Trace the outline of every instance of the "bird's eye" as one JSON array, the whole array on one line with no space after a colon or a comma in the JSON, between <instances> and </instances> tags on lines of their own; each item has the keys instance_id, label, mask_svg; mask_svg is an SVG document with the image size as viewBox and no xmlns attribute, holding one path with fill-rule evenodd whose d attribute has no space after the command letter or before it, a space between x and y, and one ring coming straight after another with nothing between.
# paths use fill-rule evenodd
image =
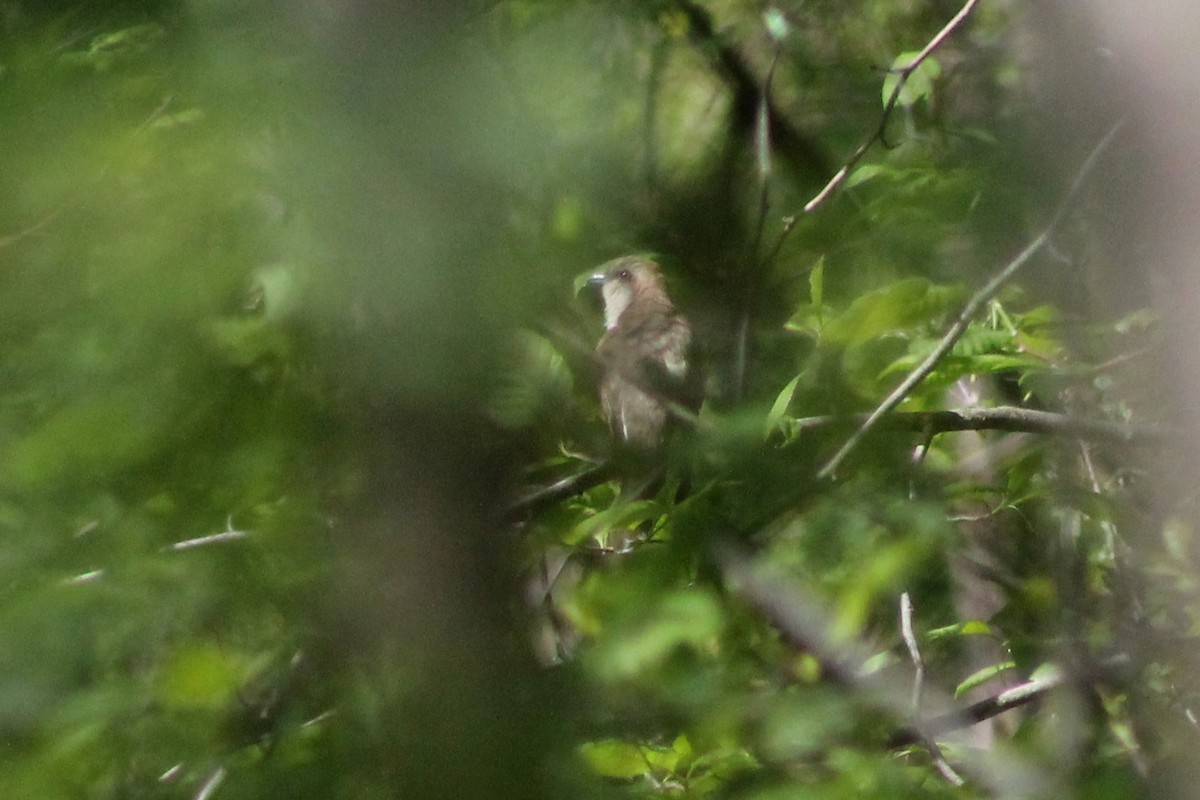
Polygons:
<instances>
[{"instance_id":1,"label":"bird's eye","mask_svg":"<svg viewBox=\"0 0 1200 800\"><path fill-rule=\"evenodd\" d=\"M631 272L627 269L622 269L617 272L616 277L620 280L629 280L631 277Z\"/></svg>"}]
</instances>

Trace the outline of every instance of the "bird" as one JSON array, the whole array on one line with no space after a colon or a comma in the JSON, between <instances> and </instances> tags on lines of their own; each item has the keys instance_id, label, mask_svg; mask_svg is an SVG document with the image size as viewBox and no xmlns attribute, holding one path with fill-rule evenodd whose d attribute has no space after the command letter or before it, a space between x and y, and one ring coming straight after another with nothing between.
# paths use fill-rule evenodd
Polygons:
<instances>
[{"instance_id":1,"label":"bird","mask_svg":"<svg viewBox=\"0 0 1200 800\"><path fill-rule=\"evenodd\" d=\"M690 324L670 300L659 265L644 256L624 256L605 263L585 280L588 286L601 289L605 326L594 353L601 412L619 446L612 459L587 473L585 486L615 477L621 488L611 510L618 511L635 501L653 497L665 482L665 444L673 419L698 409L702 398ZM596 549L550 547L542 556L540 573L530 582L531 596L544 613L539 651L548 664L568 659L581 636L560 609L586 573L579 557L588 552L592 557L619 558L633 551L635 544L652 536L651 519L642 519L630 528L629 521L609 513L605 526L594 531ZM575 492L580 484L572 480Z\"/></svg>"},{"instance_id":2,"label":"bird","mask_svg":"<svg viewBox=\"0 0 1200 800\"><path fill-rule=\"evenodd\" d=\"M694 356L692 327L670 299L659 264L645 256L622 256L605 263L586 282L600 288L603 299L605 328L594 353L599 366L599 397L603 416L621 446L633 452L648 453L661 450L672 422L698 410L704 393Z\"/></svg>"}]
</instances>

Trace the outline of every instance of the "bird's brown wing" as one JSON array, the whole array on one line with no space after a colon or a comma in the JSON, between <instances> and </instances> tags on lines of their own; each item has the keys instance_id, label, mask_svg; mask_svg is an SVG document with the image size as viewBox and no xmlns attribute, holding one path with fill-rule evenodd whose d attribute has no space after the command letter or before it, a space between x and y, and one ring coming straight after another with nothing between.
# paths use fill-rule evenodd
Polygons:
<instances>
[{"instance_id":1,"label":"bird's brown wing","mask_svg":"<svg viewBox=\"0 0 1200 800\"><path fill-rule=\"evenodd\" d=\"M644 447L654 447L660 444L668 420L677 407L695 411L701 399L691 355L691 331L685 319L674 313L656 313L622 321L630 323L605 334L596 352L604 367L600 388L601 403L605 416L615 433L625 442Z\"/></svg>"}]
</instances>

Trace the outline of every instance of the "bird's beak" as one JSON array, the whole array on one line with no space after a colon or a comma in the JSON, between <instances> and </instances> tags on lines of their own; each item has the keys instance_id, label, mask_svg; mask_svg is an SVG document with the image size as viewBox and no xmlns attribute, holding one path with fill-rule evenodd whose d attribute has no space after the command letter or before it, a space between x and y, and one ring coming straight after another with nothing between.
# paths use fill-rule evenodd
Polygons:
<instances>
[{"instance_id":1,"label":"bird's beak","mask_svg":"<svg viewBox=\"0 0 1200 800\"><path fill-rule=\"evenodd\" d=\"M582 276L576 278L576 296L585 296L591 301L600 299L602 295L602 289L605 282L605 277L603 273L597 273L589 275L585 278Z\"/></svg>"}]
</instances>

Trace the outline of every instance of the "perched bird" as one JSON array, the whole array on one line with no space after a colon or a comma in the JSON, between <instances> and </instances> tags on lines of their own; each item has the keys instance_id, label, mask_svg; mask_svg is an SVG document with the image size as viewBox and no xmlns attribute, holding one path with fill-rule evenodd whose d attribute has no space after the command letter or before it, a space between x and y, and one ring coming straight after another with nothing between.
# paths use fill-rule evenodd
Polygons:
<instances>
[{"instance_id":1,"label":"perched bird","mask_svg":"<svg viewBox=\"0 0 1200 800\"><path fill-rule=\"evenodd\" d=\"M607 262L587 282L601 287L606 329L597 346L596 353L600 368L599 394L604 417L619 440L633 450L651 451L662 446L669 421L682 411L695 412L702 401L702 386L692 353L692 333L689 323L677 310L668 295L659 265L644 256L625 256Z\"/></svg>"},{"instance_id":2,"label":"perched bird","mask_svg":"<svg viewBox=\"0 0 1200 800\"><path fill-rule=\"evenodd\" d=\"M656 495L664 484L665 459L660 452L672 417L697 410L702 397L699 374L692 357L692 334L689 324L670 301L658 264L641 256L625 256L606 263L586 283L601 290L606 329L596 348L602 414L621 444L611 461L583 476L587 481L617 479L621 488L614 509ZM530 584L530 596L544 612L539 650L548 664L567 659L581 636L562 611L585 574L579 548L551 548L543 555L541 572ZM635 543L652 536L652 519L633 520L609 515L613 523L595 531L597 552L607 557L630 553ZM577 493L581 482L572 480L571 492Z\"/></svg>"}]
</instances>

